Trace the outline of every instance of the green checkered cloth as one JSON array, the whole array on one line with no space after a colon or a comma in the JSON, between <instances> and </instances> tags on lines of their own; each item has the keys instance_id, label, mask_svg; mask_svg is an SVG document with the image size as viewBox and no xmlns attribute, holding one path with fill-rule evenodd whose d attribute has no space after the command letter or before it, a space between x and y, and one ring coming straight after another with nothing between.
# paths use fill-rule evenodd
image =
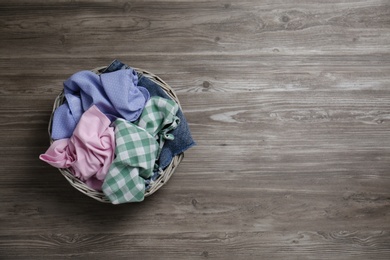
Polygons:
<instances>
[{"instance_id":1,"label":"green checkered cloth","mask_svg":"<svg viewBox=\"0 0 390 260\"><path fill-rule=\"evenodd\" d=\"M145 106L145 107L141 115L136 124L147 131L153 136L158 137L159 145L159 151L156 159L158 159L161 150L164 144L164 140L173 140L174 136L171 134L169 132L176 128L180 122L179 118L175 115L178 111L179 107L174 101L170 100L160 97L152 97Z\"/></svg>"},{"instance_id":2,"label":"green checkered cloth","mask_svg":"<svg viewBox=\"0 0 390 260\"><path fill-rule=\"evenodd\" d=\"M146 104L144 109L138 121L134 124L122 119L118 119L114 122L116 143L115 154L115 159L110 167L103 184L102 189L107 198L114 204L143 201L145 192L145 179L150 178L153 173L154 166L165 139L172 139L173 137L169 132L178 126L179 120L176 116L179 107L174 101L158 97L152 97Z\"/></svg>"}]
</instances>

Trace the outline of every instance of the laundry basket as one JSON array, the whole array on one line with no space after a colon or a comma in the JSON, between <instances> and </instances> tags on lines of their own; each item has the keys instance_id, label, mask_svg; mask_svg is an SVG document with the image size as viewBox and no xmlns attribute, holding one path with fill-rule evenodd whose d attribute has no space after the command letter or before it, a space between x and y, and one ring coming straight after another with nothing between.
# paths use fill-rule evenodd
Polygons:
<instances>
[{"instance_id":1,"label":"laundry basket","mask_svg":"<svg viewBox=\"0 0 390 260\"><path fill-rule=\"evenodd\" d=\"M98 191L91 188L79 179L73 175L69 169L59 169L60 172L73 187L86 195L98 201L105 203L110 203L109 199L105 195L102 191ZM184 157L184 153L181 153L173 158L168 166L161 172L159 176L155 181L151 182L148 188L145 192L145 197L150 196L164 185L169 180L173 173ZM148 78L157 84L168 95L176 102L181 110L181 107L177 96L171 87L159 77L143 69L133 68L135 71L143 76ZM52 123L54 112L60 105L62 105L65 99L63 90L57 97L54 102L53 109L49 122L48 128L49 136L51 139L51 131ZM106 67L99 67L92 70L95 74L101 74ZM50 140L51 144L54 140L50 139Z\"/></svg>"}]
</instances>

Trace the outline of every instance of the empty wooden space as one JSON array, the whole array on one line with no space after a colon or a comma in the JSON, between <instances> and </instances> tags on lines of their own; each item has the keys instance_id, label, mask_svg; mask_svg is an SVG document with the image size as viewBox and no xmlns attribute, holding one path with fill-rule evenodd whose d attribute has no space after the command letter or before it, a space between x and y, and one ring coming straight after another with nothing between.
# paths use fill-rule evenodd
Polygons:
<instances>
[{"instance_id":1,"label":"empty wooden space","mask_svg":"<svg viewBox=\"0 0 390 260\"><path fill-rule=\"evenodd\" d=\"M72 257L87 259L382 259L390 259L390 2L386 0L312 0L294 0L192 1L188 0L84 1L30 1L0 1L0 259L58 259ZM188 151L169 183L143 202L116 206L97 202L72 188L56 169L37 159L49 146L47 127L54 99L61 90L63 81L77 71L108 65L115 58L132 66L153 72L166 81L177 93L197 145Z\"/></svg>"}]
</instances>

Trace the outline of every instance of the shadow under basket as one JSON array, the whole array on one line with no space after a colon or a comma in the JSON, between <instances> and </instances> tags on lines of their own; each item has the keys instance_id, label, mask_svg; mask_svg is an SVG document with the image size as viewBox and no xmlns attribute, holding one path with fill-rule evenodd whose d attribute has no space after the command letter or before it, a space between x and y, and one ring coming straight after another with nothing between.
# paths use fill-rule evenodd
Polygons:
<instances>
[{"instance_id":1,"label":"shadow under basket","mask_svg":"<svg viewBox=\"0 0 390 260\"><path fill-rule=\"evenodd\" d=\"M73 175L69 169L58 169L61 173L72 186L84 194L98 201L105 203L111 203L102 191L98 191L93 189L89 187L83 182L79 179ZM169 165L161 172L159 177L154 182L150 183L149 187L145 192L145 198L151 195L159 189L165 184L166 184L184 157L184 153L181 153L173 158ZM138 74L142 74L143 76L148 78L154 82L162 88L179 106L181 110L181 106L177 97L172 88L159 77L143 69L133 68ZM53 109L50 119L48 128L49 136L51 138L51 129L54 112L59 106L63 104L65 98L63 91L57 96L54 102ZM101 74L106 67L101 67L91 70L97 74ZM50 139L51 144L54 140Z\"/></svg>"}]
</instances>

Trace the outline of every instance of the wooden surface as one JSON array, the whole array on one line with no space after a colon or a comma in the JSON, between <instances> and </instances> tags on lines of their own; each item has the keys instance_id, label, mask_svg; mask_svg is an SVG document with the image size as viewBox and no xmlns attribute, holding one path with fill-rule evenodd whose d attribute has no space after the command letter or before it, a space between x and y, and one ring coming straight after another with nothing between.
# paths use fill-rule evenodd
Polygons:
<instances>
[{"instance_id":1,"label":"wooden surface","mask_svg":"<svg viewBox=\"0 0 390 260\"><path fill-rule=\"evenodd\" d=\"M390 4L388 0L347 1L271 0L216 1L163 0L147 1L3 1L0 7L0 259L59 259L69 257L91 259L390 259ZM176 90L198 146L188 151L182 163L168 184L142 203L113 206L96 202L73 189L55 169L37 159L48 147L47 125L54 99L61 89L63 81L77 71L107 65L115 58L157 74Z\"/></svg>"}]
</instances>

